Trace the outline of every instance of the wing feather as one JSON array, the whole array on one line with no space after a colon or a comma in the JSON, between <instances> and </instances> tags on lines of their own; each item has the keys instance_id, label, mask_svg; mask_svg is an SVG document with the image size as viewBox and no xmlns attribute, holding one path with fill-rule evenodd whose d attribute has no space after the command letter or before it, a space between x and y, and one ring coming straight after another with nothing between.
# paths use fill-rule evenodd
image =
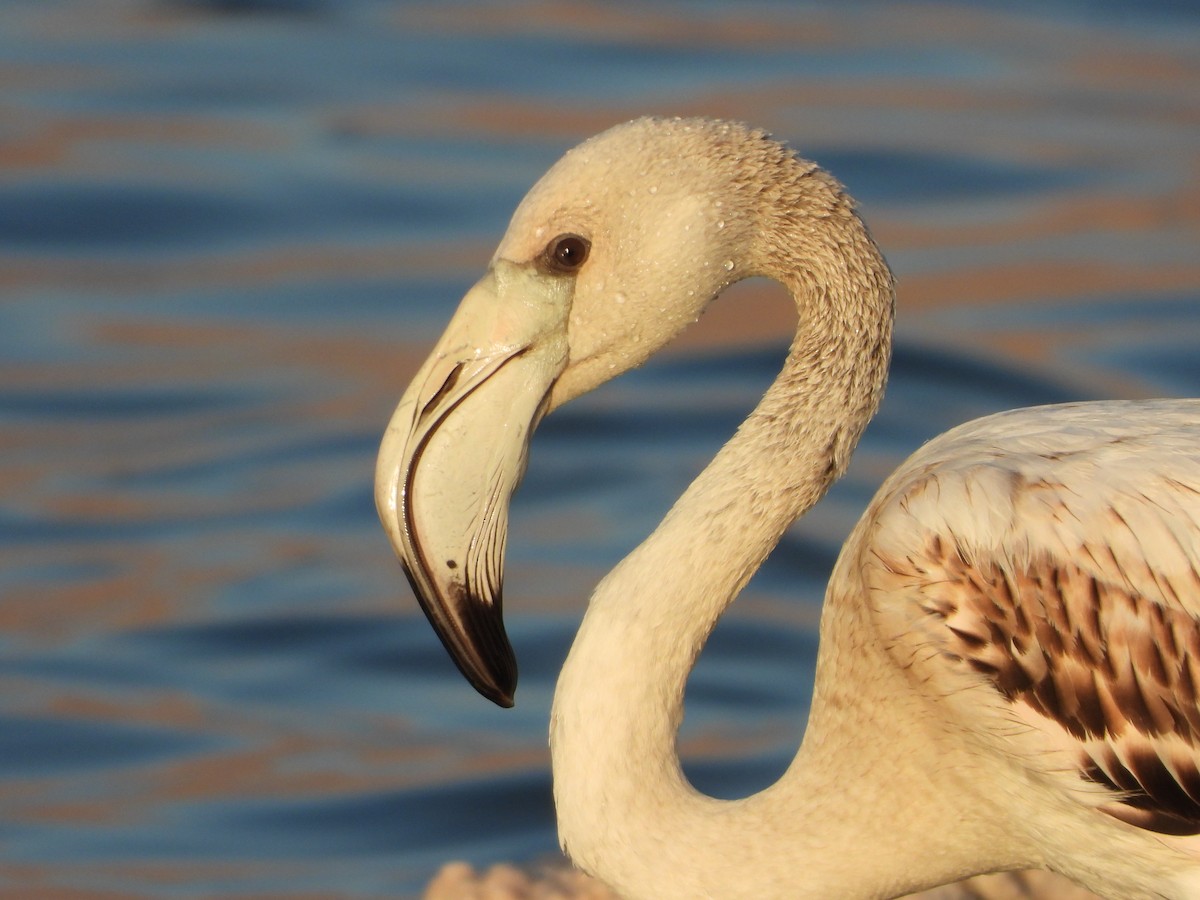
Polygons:
<instances>
[{"instance_id":1,"label":"wing feather","mask_svg":"<svg viewBox=\"0 0 1200 900\"><path fill-rule=\"evenodd\" d=\"M1167 834L1200 833L1200 401L1158 401L1148 404L1085 404L1020 411L975 422L926 446L884 488L868 515L864 575L874 609L909 665L917 647L938 649L930 665L972 673L992 686L1022 721L1035 723L1074 759L1078 777L1112 792L1103 811L1143 828Z\"/></svg>"}]
</instances>

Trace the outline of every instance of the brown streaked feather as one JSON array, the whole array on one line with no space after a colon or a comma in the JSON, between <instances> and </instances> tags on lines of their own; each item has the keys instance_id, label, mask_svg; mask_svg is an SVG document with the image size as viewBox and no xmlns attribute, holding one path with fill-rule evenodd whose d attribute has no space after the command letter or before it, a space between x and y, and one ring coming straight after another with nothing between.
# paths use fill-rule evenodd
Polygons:
<instances>
[{"instance_id":1,"label":"brown streaked feather","mask_svg":"<svg viewBox=\"0 0 1200 900\"><path fill-rule=\"evenodd\" d=\"M1025 448L1001 453L978 432L934 443L908 472L898 474L877 505L865 573L875 607L885 617L896 647L911 655L915 646L936 648L944 666L972 672L994 686L1022 720L1056 736L1055 747L1070 747L1081 779L1112 791L1112 800L1099 808L1122 821L1166 835L1200 835L1200 462L1193 437L1147 422L1149 433L1140 444L1089 431L1090 423L1080 420L1073 431L1078 445L1070 453L1050 454ZM887 611L895 603L914 603L918 616Z\"/></svg>"},{"instance_id":2,"label":"brown streaked feather","mask_svg":"<svg viewBox=\"0 0 1200 900\"><path fill-rule=\"evenodd\" d=\"M1189 660L1181 656L1172 634L1200 629L1195 617L1181 610L1165 608L1120 586L1101 583L1067 562L1042 559L1025 571L1012 575L1015 590L979 590L960 558L943 557L943 574L935 593L957 594L961 605L948 616L946 650L991 680L1002 694L1014 704L1023 704L1054 722L1081 743L1080 764L1083 775L1120 793L1116 805L1139 809L1138 825L1172 834L1200 834L1200 795L1194 796L1184 785L1200 786L1200 730L1195 727L1199 702ZM977 564L989 586L1007 583L995 562ZM1170 735L1188 752L1172 754L1169 765L1159 738Z\"/></svg>"}]
</instances>

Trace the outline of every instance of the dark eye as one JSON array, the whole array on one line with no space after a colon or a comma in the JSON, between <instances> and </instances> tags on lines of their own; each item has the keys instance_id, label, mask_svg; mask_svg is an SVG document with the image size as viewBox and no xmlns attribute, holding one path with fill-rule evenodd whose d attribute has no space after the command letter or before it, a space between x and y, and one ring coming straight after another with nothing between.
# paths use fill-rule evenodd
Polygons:
<instances>
[{"instance_id":1,"label":"dark eye","mask_svg":"<svg viewBox=\"0 0 1200 900\"><path fill-rule=\"evenodd\" d=\"M588 240L578 235L572 234L563 234L552 240L544 252L544 258L547 268L554 272L561 274L573 274L580 268L587 259L590 248L590 244Z\"/></svg>"}]
</instances>

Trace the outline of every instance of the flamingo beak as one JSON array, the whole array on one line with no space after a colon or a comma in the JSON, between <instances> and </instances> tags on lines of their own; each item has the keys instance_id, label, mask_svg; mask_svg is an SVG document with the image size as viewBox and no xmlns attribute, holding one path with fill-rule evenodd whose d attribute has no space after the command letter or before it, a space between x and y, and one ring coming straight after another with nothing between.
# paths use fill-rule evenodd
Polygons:
<instances>
[{"instance_id":1,"label":"flamingo beak","mask_svg":"<svg viewBox=\"0 0 1200 900\"><path fill-rule=\"evenodd\" d=\"M548 393L567 362L566 324L572 296L571 280L498 259L489 271L464 297L449 326L403 396L383 436L376 467L375 496L379 518L425 614L460 671L481 694L501 706L512 707L517 678L516 662L502 620L502 589L509 500L524 473L529 439L545 410Z\"/></svg>"}]
</instances>

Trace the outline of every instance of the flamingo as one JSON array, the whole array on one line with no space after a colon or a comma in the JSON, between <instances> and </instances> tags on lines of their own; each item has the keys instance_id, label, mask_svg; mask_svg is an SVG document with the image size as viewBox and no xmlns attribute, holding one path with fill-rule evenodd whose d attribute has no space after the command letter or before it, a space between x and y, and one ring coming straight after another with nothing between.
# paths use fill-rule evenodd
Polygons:
<instances>
[{"instance_id":1,"label":"flamingo","mask_svg":"<svg viewBox=\"0 0 1200 900\"><path fill-rule=\"evenodd\" d=\"M470 684L501 706L512 705L517 667L502 624L501 591L508 502L523 473L529 437L543 415L650 357L730 284L749 275L781 281L796 301L799 323L784 366L759 403L651 534L597 585L556 685L550 739L560 844L578 866L628 898L889 898L983 873L1027 868L1057 871L1103 896L1126 899L1200 897L1200 400L1079 403L1010 411L961 425L921 447L884 483L845 543L825 594L813 701L802 746L778 782L743 800L717 800L695 791L681 771L676 748L687 676L712 627L787 529L839 477L883 393L890 353L895 288L890 270L838 181L762 131L714 120L642 118L611 129L572 149L539 180L518 207L484 277L469 292L386 426L376 470L376 501L383 526L434 629Z\"/></svg>"}]
</instances>

